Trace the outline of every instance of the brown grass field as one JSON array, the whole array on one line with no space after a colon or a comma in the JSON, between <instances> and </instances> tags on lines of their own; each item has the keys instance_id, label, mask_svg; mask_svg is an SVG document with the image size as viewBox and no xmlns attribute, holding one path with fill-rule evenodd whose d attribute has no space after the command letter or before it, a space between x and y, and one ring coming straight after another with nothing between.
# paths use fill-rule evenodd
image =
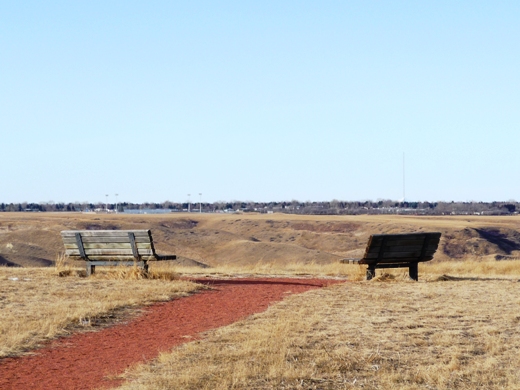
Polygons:
<instances>
[{"instance_id":1,"label":"brown grass field","mask_svg":"<svg viewBox=\"0 0 520 390\"><path fill-rule=\"evenodd\" d=\"M14 356L38 347L43 341L78 331L92 330L111 324L131 315L138 307L159 301L164 301L183 296L200 287L196 284L184 281L163 279L139 279L132 268L127 268L127 272L120 270L110 272L101 272L91 278L73 277L59 277L56 270L52 268L22 268L0 267L0 357Z\"/></svg>"},{"instance_id":2,"label":"brown grass field","mask_svg":"<svg viewBox=\"0 0 520 390\"><path fill-rule=\"evenodd\" d=\"M0 357L30 351L47 339L82 329L90 330L119 321L122 315L128 316L141 305L186 294L197 286L170 278L166 275L230 276L251 275L306 275L347 278L347 283L290 297L265 311L235 324L209 332L203 340L188 343L146 364L139 365L125 373L124 389L351 389L520 389L520 223L520 217L436 217L360 216L353 217L273 215L109 215L2 213L0 217L0 261L6 265L20 265L27 268L0 267ZM53 266L63 251L59 230L87 228L136 229L151 228L158 253L179 255L179 261L154 264L150 269L163 279L143 279L123 275L120 269L97 271L97 276L88 279L77 276L78 264ZM364 267L339 264L340 258L361 256L370 234L441 230L443 237L434 261L419 266L419 282L408 281L404 270L378 271L378 277L369 282L363 281ZM65 278L56 276L60 270L71 274Z\"/></svg>"},{"instance_id":3,"label":"brown grass field","mask_svg":"<svg viewBox=\"0 0 520 390\"><path fill-rule=\"evenodd\" d=\"M125 374L127 381L121 389L357 389L520 389L520 308L519 281L484 277L449 280L441 277L427 282L413 282L394 279L347 283L290 297L261 314L255 315L246 320L208 333L204 340L186 344L148 364L139 365Z\"/></svg>"}]
</instances>

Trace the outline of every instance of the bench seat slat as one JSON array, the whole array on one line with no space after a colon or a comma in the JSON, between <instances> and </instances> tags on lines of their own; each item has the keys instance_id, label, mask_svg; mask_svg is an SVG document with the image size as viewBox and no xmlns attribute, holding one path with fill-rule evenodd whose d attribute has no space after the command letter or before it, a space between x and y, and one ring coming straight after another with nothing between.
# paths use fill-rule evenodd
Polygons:
<instances>
[{"instance_id":1,"label":"bench seat slat","mask_svg":"<svg viewBox=\"0 0 520 390\"><path fill-rule=\"evenodd\" d=\"M382 256L382 259L396 258L396 259L403 258L414 258L412 257L419 258L421 255L421 250L417 250L415 251L392 252L384 252ZM362 258L367 259L377 259L379 258L378 253L371 253L366 255ZM425 256L433 256L435 252L430 250L431 251L426 251Z\"/></svg>"},{"instance_id":2,"label":"bench seat slat","mask_svg":"<svg viewBox=\"0 0 520 390\"><path fill-rule=\"evenodd\" d=\"M418 262L422 262L429 261L433 259L433 256L426 256L423 260L419 261L416 257L411 257L398 259L394 258L386 259L382 259L381 261L377 261L377 259L361 259L359 260L359 264L370 264L391 263L403 263Z\"/></svg>"},{"instance_id":3,"label":"bench seat slat","mask_svg":"<svg viewBox=\"0 0 520 390\"><path fill-rule=\"evenodd\" d=\"M146 262L142 261L112 261L104 259L100 260L92 261L88 262L95 266L100 265L116 267L121 266L131 266L135 265L144 266Z\"/></svg>"},{"instance_id":4,"label":"bench seat slat","mask_svg":"<svg viewBox=\"0 0 520 390\"><path fill-rule=\"evenodd\" d=\"M409 240L389 240L385 241L385 248L390 247L388 248L399 246L421 246L424 242L424 238L419 239ZM382 240L373 241L373 239L370 243L371 248L377 247L378 248L382 245ZM429 241L429 245L433 245L438 244L440 240L432 237Z\"/></svg>"},{"instance_id":5,"label":"bench seat slat","mask_svg":"<svg viewBox=\"0 0 520 390\"><path fill-rule=\"evenodd\" d=\"M441 238L441 232L421 232L419 233L409 233L387 234L375 234L371 235L372 240L377 240L385 238L391 240L400 240L402 239L407 240L411 240L428 236L431 238Z\"/></svg>"},{"instance_id":6,"label":"bench seat slat","mask_svg":"<svg viewBox=\"0 0 520 390\"><path fill-rule=\"evenodd\" d=\"M410 241L422 241L426 238L424 237L429 237L431 241L432 240L439 240L441 236L433 235L433 236L425 234L420 234L422 235L415 235L411 236L403 235L391 235L391 237L387 237L386 240L388 242L397 241L401 241L405 242ZM371 240L373 244L378 245L382 242L384 237L382 236L377 237L371 236Z\"/></svg>"},{"instance_id":7,"label":"bench seat slat","mask_svg":"<svg viewBox=\"0 0 520 390\"><path fill-rule=\"evenodd\" d=\"M385 245L385 252L393 253L397 253L407 251L422 251L423 247L423 245L414 245L412 246L396 246L386 247ZM366 254L379 253L381 246L374 246L376 247L371 247L367 249ZM429 244L426 248L427 251L436 251L438 246L437 244Z\"/></svg>"},{"instance_id":8,"label":"bench seat slat","mask_svg":"<svg viewBox=\"0 0 520 390\"><path fill-rule=\"evenodd\" d=\"M94 255L89 257L89 261L109 261L114 262L115 267L119 262L125 261L130 262L136 261L132 257L126 256L108 256ZM153 261L174 260L177 258L176 255L168 255L164 256L142 256L140 259L144 261ZM80 256L69 256L73 260L83 260Z\"/></svg>"},{"instance_id":9,"label":"bench seat slat","mask_svg":"<svg viewBox=\"0 0 520 390\"><path fill-rule=\"evenodd\" d=\"M133 253L132 249L89 249L85 248L85 254L89 257L92 255L124 255L128 256L133 257ZM67 249L65 254L69 256L80 256L80 252L79 249ZM143 256L145 255L150 256L154 254L151 249L139 249L139 255Z\"/></svg>"},{"instance_id":10,"label":"bench seat slat","mask_svg":"<svg viewBox=\"0 0 520 390\"><path fill-rule=\"evenodd\" d=\"M127 242L128 243L84 243L83 247L85 250L90 249L131 249L131 244ZM136 243L138 249L151 249L151 243ZM67 249L79 250L77 244L64 244L64 247Z\"/></svg>"},{"instance_id":11,"label":"bench seat slat","mask_svg":"<svg viewBox=\"0 0 520 390\"><path fill-rule=\"evenodd\" d=\"M62 231L61 233L62 237L75 237L76 233L80 232L82 237L128 237L128 232L133 232L135 237L149 237L151 233L149 230L133 230L129 231L125 230L93 230L89 231Z\"/></svg>"},{"instance_id":12,"label":"bench seat slat","mask_svg":"<svg viewBox=\"0 0 520 390\"><path fill-rule=\"evenodd\" d=\"M114 263L114 266L116 266L121 262L135 262L134 258L130 256L118 256L114 255L110 256L93 255L89 257L89 261L110 261ZM151 261L158 259L154 256L142 256L139 260L146 261ZM81 257L72 255L70 255L71 260L83 260ZM85 261L87 263L89 262Z\"/></svg>"},{"instance_id":13,"label":"bench seat slat","mask_svg":"<svg viewBox=\"0 0 520 390\"><path fill-rule=\"evenodd\" d=\"M127 235L126 237L120 236L122 237L82 237L82 242L85 243L129 243L129 239ZM151 241L149 237L136 237L135 240L138 243L150 243ZM63 237L63 242L66 244L75 244L76 242L75 237Z\"/></svg>"}]
</instances>

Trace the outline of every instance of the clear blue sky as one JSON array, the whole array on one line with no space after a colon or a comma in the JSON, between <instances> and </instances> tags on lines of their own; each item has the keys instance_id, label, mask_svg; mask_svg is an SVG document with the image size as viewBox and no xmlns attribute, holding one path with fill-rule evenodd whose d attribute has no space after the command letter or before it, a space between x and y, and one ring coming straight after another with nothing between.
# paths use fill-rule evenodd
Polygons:
<instances>
[{"instance_id":1,"label":"clear blue sky","mask_svg":"<svg viewBox=\"0 0 520 390\"><path fill-rule=\"evenodd\" d=\"M520 199L520 1L200 1L0 1L0 113L1 157L0 202L85 201L114 201L117 192L120 200L139 202L186 201L189 192L195 200L201 192L203 201L232 200L333 200L400 199L403 195L402 164L406 155L406 200L482 201Z\"/></svg>"}]
</instances>

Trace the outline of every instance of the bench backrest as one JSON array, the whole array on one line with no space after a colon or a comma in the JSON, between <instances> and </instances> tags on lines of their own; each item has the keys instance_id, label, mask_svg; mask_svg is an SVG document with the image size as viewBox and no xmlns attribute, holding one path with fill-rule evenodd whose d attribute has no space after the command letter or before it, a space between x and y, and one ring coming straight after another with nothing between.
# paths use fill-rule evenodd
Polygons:
<instances>
[{"instance_id":1,"label":"bench backrest","mask_svg":"<svg viewBox=\"0 0 520 390\"><path fill-rule=\"evenodd\" d=\"M83 259L98 260L123 260L136 259L149 260L155 257L155 251L150 230L87 230L83 231L62 231L61 234L64 244L66 250L65 255L72 257L79 257Z\"/></svg>"},{"instance_id":2,"label":"bench backrest","mask_svg":"<svg viewBox=\"0 0 520 390\"><path fill-rule=\"evenodd\" d=\"M385 263L402 263L419 262L432 260L439 244L441 233L436 232L430 233L389 234L378 234L370 236L363 259L359 260L362 264Z\"/></svg>"}]
</instances>

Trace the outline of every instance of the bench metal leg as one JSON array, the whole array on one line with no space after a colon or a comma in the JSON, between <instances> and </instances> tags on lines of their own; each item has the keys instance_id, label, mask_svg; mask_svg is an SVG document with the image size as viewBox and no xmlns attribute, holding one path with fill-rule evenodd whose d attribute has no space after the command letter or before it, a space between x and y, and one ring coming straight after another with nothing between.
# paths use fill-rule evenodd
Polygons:
<instances>
[{"instance_id":1,"label":"bench metal leg","mask_svg":"<svg viewBox=\"0 0 520 390\"><path fill-rule=\"evenodd\" d=\"M141 260L139 261L134 261L134 266L136 266L142 269L146 272L148 272L148 266L147 261Z\"/></svg>"},{"instance_id":2,"label":"bench metal leg","mask_svg":"<svg viewBox=\"0 0 520 390\"><path fill-rule=\"evenodd\" d=\"M371 280L374 276L375 278L375 265L369 265L366 272L366 280Z\"/></svg>"},{"instance_id":3,"label":"bench metal leg","mask_svg":"<svg viewBox=\"0 0 520 390\"><path fill-rule=\"evenodd\" d=\"M93 265L89 262L87 262L86 266L86 270L87 276L89 276L95 272L95 266Z\"/></svg>"},{"instance_id":4,"label":"bench metal leg","mask_svg":"<svg viewBox=\"0 0 520 390\"><path fill-rule=\"evenodd\" d=\"M409 274L410 278L416 281L418 281L418 263L416 262L412 263L410 263L409 270Z\"/></svg>"}]
</instances>

